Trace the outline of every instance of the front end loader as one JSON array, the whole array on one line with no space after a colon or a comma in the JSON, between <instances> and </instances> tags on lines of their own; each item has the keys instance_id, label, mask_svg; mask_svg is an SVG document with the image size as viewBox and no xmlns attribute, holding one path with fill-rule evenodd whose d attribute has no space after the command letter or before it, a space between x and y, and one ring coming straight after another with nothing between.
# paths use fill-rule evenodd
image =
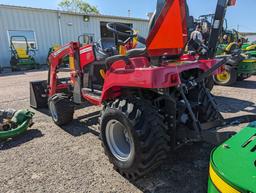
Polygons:
<instances>
[{"instance_id":1,"label":"front end loader","mask_svg":"<svg viewBox=\"0 0 256 193\"><path fill-rule=\"evenodd\" d=\"M219 59L215 59L218 38L220 33L227 7L236 3L230 0L218 0L217 13L214 19L219 25L215 25L211 32L210 42L211 48L195 41L189 41L190 46L195 48L193 53L183 54L188 39L186 18L188 12L185 0L158 0L156 12L152 18L150 31L147 39L139 36L130 26L117 23L107 23L107 28L114 33L117 40L119 36L126 37L128 42L136 37L140 43L144 43L146 48L140 49L136 48L128 50L121 54L104 50L96 43L82 45L78 42L71 42L50 55L49 60L50 67L47 81L31 82L31 106L35 108L43 107L48 105L53 120L57 125L61 126L72 122L75 108L86 102L103 107L99 121L102 143L106 155L119 173L130 180L139 178L156 168L166 159L168 154L185 144L198 141L205 141L219 144L229 137L231 133L224 133L216 132L217 128L251 121L256 116L246 116L224 119L219 111L213 96L206 86L206 79L215 74L221 73L221 67L227 62L241 55L235 52L230 56ZM61 60L65 57L69 57L70 78L59 78L58 74L61 70ZM125 28L124 32L116 30Z\"/></svg>"}]
</instances>

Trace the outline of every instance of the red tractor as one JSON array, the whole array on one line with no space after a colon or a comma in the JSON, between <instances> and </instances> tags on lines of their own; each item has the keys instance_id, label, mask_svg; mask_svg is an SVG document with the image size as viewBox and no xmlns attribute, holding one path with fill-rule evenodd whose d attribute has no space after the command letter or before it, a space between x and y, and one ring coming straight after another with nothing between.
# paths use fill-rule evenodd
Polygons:
<instances>
[{"instance_id":1,"label":"red tractor","mask_svg":"<svg viewBox=\"0 0 256 193\"><path fill-rule=\"evenodd\" d=\"M174 150L188 142L201 141L209 141L216 142L227 137L223 134L217 134L214 128L230 124L248 121L255 117L243 117L224 120L218 109L213 97L205 85L205 80L213 74L218 72L221 67L227 60L234 59L238 54L219 60L214 59L213 54L216 50L217 43L207 47L195 41L190 41L190 46L195 47L195 52L188 54L182 53L188 41L187 26L188 11L185 0L158 0L157 10L151 22L149 35L146 40L134 32L130 27L117 23L108 23L107 28L114 33L118 44L118 35L129 37L126 43L136 37L139 41L147 46L142 49L132 49L128 46L128 50L125 55L117 55L114 49L102 50L98 44L92 43L85 45L75 42L71 42L49 56L49 74L48 81L31 82L31 106L35 108L43 107L48 103L53 121L60 126L70 123L73 119L75 106L87 101L95 105L103 105L99 124L102 141L105 152L115 169L128 179L135 179L142 176L158 166L164 161L170 150ZM227 6L232 1L224 0L219 0L215 20L220 26L214 25L211 36L212 40L219 36ZM62 59L67 56L69 57L70 79L59 79L57 75ZM116 30L121 27L126 28L125 32Z\"/></svg>"}]
</instances>

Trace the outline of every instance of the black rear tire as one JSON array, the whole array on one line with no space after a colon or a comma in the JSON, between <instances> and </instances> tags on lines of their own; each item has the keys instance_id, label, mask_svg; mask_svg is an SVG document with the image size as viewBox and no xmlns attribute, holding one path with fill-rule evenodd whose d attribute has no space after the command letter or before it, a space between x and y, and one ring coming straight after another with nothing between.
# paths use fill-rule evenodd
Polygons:
<instances>
[{"instance_id":1,"label":"black rear tire","mask_svg":"<svg viewBox=\"0 0 256 193\"><path fill-rule=\"evenodd\" d=\"M132 99L116 100L116 101L108 105L102 113L100 125L101 130L102 142L105 152L110 161L114 166L114 167L121 175L130 180L134 180L138 178L143 176L149 172L157 168L167 157L169 149L169 144L170 138L167 133L167 127L164 123L164 119L153 106L145 101L138 99ZM118 158L112 148L109 142L107 135L108 131L108 123L114 120L120 122L126 129L131 137L132 145L134 146L133 151L131 155L127 160L123 161Z\"/></svg>"},{"instance_id":2,"label":"black rear tire","mask_svg":"<svg viewBox=\"0 0 256 193\"><path fill-rule=\"evenodd\" d=\"M62 126L68 124L73 121L74 109L74 105L66 95L61 93L62 94L56 94L49 98L48 103L51 115L53 120L58 126Z\"/></svg>"},{"instance_id":3,"label":"black rear tire","mask_svg":"<svg viewBox=\"0 0 256 193\"><path fill-rule=\"evenodd\" d=\"M214 80L213 76L208 77L205 81L205 87L209 89L211 91L212 91L215 83L214 84Z\"/></svg>"},{"instance_id":4,"label":"black rear tire","mask_svg":"<svg viewBox=\"0 0 256 193\"><path fill-rule=\"evenodd\" d=\"M212 121L221 120L223 119L223 117L219 111L215 100L213 95L207 90L202 87L201 88L199 91L198 100L200 104L199 108L198 117L199 121L203 123Z\"/></svg>"}]
</instances>

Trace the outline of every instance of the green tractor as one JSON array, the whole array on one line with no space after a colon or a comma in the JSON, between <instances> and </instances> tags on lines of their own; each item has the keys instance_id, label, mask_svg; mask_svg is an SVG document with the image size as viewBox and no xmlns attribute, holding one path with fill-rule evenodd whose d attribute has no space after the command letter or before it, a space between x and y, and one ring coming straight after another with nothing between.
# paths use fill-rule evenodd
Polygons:
<instances>
[{"instance_id":1,"label":"green tractor","mask_svg":"<svg viewBox=\"0 0 256 193\"><path fill-rule=\"evenodd\" d=\"M218 49L216 52L217 58L222 58L232 54L235 50L239 49L243 52L240 59L232 62L225 65L225 71L223 68L223 73L216 75L213 77L215 84L220 85L227 86L231 85L237 81L241 81L248 78L252 75L256 74L256 47L255 43L249 44L246 40L240 33L235 30L228 30L228 23L226 19L224 19L224 27L222 28L222 32L219 38L219 44ZM211 33L209 29L211 29L214 16L214 14L210 14L206 15L201 15L199 18L195 20L195 25L201 25L204 38L206 44L210 42L207 41L208 35L207 34Z\"/></svg>"},{"instance_id":2,"label":"green tractor","mask_svg":"<svg viewBox=\"0 0 256 193\"><path fill-rule=\"evenodd\" d=\"M256 42L252 42L254 43L244 43L242 46L242 50L246 52L251 52L256 51Z\"/></svg>"},{"instance_id":3,"label":"green tractor","mask_svg":"<svg viewBox=\"0 0 256 193\"><path fill-rule=\"evenodd\" d=\"M10 64L13 72L14 71L27 70L34 69L38 68L39 65L38 64L35 60L35 54L36 56L35 50L31 49L30 49L27 38L24 36L12 36L11 35L10 40L11 57Z\"/></svg>"},{"instance_id":4,"label":"green tractor","mask_svg":"<svg viewBox=\"0 0 256 193\"><path fill-rule=\"evenodd\" d=\"M208 193L251 193L256 192L256 121L245 128L240 132L231 138L215 149L213 151L211 155L210 162L209 176L208 185Z\"/></svg>"},{"instance_id":5,"label":"green tractor","mask_svg":"<svg viewBox=\"0 0 256 193\"><path fill-rule=\"evenodd\" d=\"M242 81L246 79L255 74L256 74L256 45L254 44L244 43L243 41L244 39L237 31L233 30L233 32L228 31L224 36L228 37L227 38L226 42L222 39L217 52L218 57L223 57L223 56L231 54L234 50L238 49L242 49L243 55L242 53L243 58L241 61L236 64L226 64L225 69L225 71L221 74L214 76L214 80L216 84L220 85L227 86L231 85L237 81ZM232 43L227 43L230 42Z\"/></svg>"},{"instance_id":6,"label":"green tractor","mask_svg":"<svg viewBox=\"0 0 256 193\"><path fill-rule=\"evenodd\" d=\"M243 51L242 57L243 57L240 62L233 64L227 64L225 65L225 69L223 73L214 76L214 83L218 85L229 86L233 84L238 81L242 81L250 77L255 74L256 74L256 51ZM232 53L232 50L236 49L240 49L242 48L238 47L237 43L234 42L228 45L222 44L219 45L220 48L218 52L218 53L221 54L216 57L221 58ZM225 50L222 53L221 50Z\"/></svg>"},{"instance_id":7,"label":"green tractor","mask_svg":"<svg viewBox=\"0 0 256 193\"><path fill-rule=\"evenodd\" d=\"M248 54L249 56L249 58L256 58L256 42L251 42L253 43L246 43L242 45L242 50ZM256 71L255 73L252 75L256 75Z\"/></svg>"}]
</instances>

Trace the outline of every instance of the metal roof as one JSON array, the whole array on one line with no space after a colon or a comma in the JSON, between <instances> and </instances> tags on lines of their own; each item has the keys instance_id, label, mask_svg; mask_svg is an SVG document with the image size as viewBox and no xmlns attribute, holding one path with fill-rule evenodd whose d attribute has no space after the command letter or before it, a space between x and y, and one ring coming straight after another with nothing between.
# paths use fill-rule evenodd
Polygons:
<instances>
[{"instance_id":1,"label":"metal roof","mask_svg":"<svg viewBox=\"0 0 256 193\"><path fill-rule=\"evenodd\" d=\"M0 7L3 7L17 9L29 10L40 11L47 11L60 13L74 15L79 15L83 16L86 15L92 17L104 18L119 19L129 20L140 21L148 22L149 21L148 19L138 18L131 17L119 16L110 15L98 14L87 14L75 12L69 11L58 10L42 8L38 8L22 6L10 5L4 4L0 4Z\"/></svg>"}]
</instances>

